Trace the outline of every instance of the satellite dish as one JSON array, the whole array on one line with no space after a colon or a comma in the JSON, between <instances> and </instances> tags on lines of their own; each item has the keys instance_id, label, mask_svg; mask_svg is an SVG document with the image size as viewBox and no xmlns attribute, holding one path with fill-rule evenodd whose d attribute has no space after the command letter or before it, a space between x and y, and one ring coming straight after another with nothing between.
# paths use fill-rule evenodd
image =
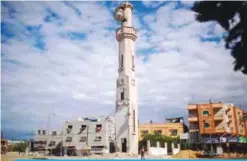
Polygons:
<instances>
[{"instance_id":1,"label":"satellite dish","mask_svg":"<svg viewBox=\"0 0 247 161\"><path fill-rule=\"evenodd\" d=\"M82 121L84 120L80 117L76 120L81 121Z\"/></svg>"}]
</instances>

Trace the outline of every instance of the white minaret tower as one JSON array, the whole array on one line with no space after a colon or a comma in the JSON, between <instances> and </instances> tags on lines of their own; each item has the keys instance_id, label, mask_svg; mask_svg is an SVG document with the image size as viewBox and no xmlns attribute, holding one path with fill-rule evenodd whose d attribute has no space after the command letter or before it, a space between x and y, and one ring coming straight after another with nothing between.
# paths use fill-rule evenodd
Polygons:
<instances>
[{"instance_id":1,"label":"white minaret tower","mask_svg":"<svg viewBox=\"0 0 247 161\"><path fill-rule=\"evenodd\" d=\"M138 121L137 95L135 75L135 65L134 61L135 55L135 41L137 37L136 34L136 30L132 26L132 12L133 6L129 2L125 2L117 7L115 12L115 16L116 20L121 22L121 27L116 30L116 38L119 43L119 67L118 71L119 75L117 80L116 101L116 110L115 114L116 128L116 143L118 148L120 152L125 152L134 154L138 154Z\"/></svg>"}]
</instances>

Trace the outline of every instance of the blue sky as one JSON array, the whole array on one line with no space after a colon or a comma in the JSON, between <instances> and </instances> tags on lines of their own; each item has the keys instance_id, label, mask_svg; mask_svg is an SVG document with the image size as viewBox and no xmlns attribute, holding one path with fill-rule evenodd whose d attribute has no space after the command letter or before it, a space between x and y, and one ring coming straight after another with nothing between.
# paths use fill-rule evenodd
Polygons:
<instances>
[{"instance_id":1,"label":"blue sky","mask_svg":"<svg viewBox=\"0 0 247 161\"><path fill-rule=\"evenodd\" d=\"M2 129L5 135L11 138L30 137L34 130L47 127L48 115L52 112L56 114L52 119L51 127L58 130L64 121L83 116L92 116L112 114L115 108L115 95L118 61L118 46L115 36L115 30L120 26L113 18L114 9L121 2L50 2L2 2L1 10L2 88ZM138 32L138 38L136 42L136 71L138 87L139 117L140 122L146 122L150 120L157 122L163 122L166 117L187 116L186 105L191 102L207 102L210 98L214 101L224 101L247 107L246 93L247 85L246 77L238 72L233 72L233 60L224 46L222 38L224 31L220 26L212 22L202 24L195 21L194 14L189 9L194 2L188 1L155 2L151 1L134 1L133 4L135 8L133 12L133 23Z\"/></svg>"}]
</instances>

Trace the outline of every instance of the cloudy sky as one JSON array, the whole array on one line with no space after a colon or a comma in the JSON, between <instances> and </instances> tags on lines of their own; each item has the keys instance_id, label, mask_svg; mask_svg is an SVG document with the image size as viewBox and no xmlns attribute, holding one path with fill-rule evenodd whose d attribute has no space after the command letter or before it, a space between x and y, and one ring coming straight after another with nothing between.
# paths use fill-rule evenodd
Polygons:
<instances>
[{"instance_id":1,"label":"cloudy sky","mask_svg":"<svg viewBox=\"0 0 247 161\"><path fill-rule=\"evenodd\" d=\"M47 127L49 113L56 113L52 118L51 128L57 128L66 120L70 120L82 116L94 116L112 114L115 108L115 95L118 61L118 46L115 36L115 30L120 26L113 18L114 9L120 2L2 2L1 13L1 27L2 91L2 128L5 136L14 137L29 137L31 133L39 127L43 129ZM131 3L135 6L134 15L134 26L138 31L138 38L136 42L136 66L138 89L139 115L140 122L146 122L150 120L157 122L163 122L165 117L187 116L186 105L192 102L207 102L208 100L229 102L247 107L247 77L238 72L233 72L233 61L228 50L224 49L224 43L222 39L224 32L221 27L212 22L200 24L195 21L193 12L189 10L193 3L188 1L180 2L154 2L145 1Z\"/></svg>"}]
</instances>

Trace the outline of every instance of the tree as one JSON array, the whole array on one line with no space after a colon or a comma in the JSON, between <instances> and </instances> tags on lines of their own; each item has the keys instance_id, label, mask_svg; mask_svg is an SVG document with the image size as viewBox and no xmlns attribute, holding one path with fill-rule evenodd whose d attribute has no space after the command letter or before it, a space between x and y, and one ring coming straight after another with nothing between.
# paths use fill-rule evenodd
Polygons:
<instances>
[{"instance_id":1,"label":"tree","mask_svg":"<svg viewBox=\"0 0 247 161\"><path fill-rule=\"evenodd\" d=\"M224 39L226 48L231 50L231 55L235 58L234 65L234 71L242 71L243 74L247 74L247 1L199 1L195 2L192 8L192 11L196 12L196 20L200 22L216 21L220 26L226 30L227 34ZM239 22L236 22L234 17L238 15L239 17Z\"/></svg>"},{"instance_id":2,"label":"tree","mask_svg":"<svg viewBox=\"0 0 247 161\"><path fill-rule=\"evenodd\" d=\"M146 147L147 140L151 140L150 141L151 146L156 146L156 142L158 141L161 143L159 144L164 144L165 142L169 143L173 142L175 143L179 143L179 137L171 137L159 134L155 133L157 134L147 134L143 136L142 140L139 141L139 147L143 146Z\"/></svg>"},{"instance_id":3,"label":"tree","mask_svg":"<svg viewBox=\"0 0 247 161\"><path fill-rule=\"evenodd\" d=\"M18 143L14 144L13 151L21 152L25 152L25 151L28 146L28 142L24 142L22 143Z\"/></svg>"}]
</instances>

